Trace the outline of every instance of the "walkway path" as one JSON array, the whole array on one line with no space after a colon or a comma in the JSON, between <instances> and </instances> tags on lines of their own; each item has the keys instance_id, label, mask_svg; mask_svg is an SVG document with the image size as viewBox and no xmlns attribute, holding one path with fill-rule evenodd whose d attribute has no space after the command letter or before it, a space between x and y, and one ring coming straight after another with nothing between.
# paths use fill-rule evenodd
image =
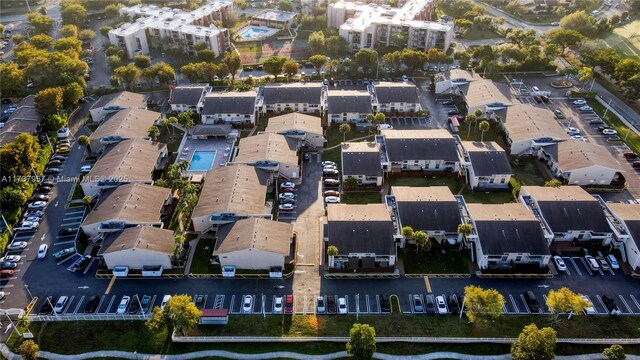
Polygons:
<instances>
[{"instance_id":1,"label":"walkway path","mask_svg":"<svg viewBox=\"0 0 640 360\"><path fill-rule=\"evenodd\" d=\"M349 142L353 142L366 139L372 136L374 136L374 134L371 134L366 136L347 140ZM334 149L339 147L343 144L341 143L331 147L320 149L317 151L322 152Z\"/></svg>"},{"instance_id":2,"label":"walkway path","mask_svg":"<svg viewBox=\"0 0 640 360\"><path fill-rule=\"evenodd\" d=\"M231 359L269 359L280 358L322 360L330 360L347 357L346 351L320 355L310 355L291 352L274 352L259 354L247 354L216 350L206 350L184 354L168 355L145 354L120 351L99 351L74 355L64 355L43 351L39 353L40 358L54 360L76 360L100 358L144 359L151 360L160 359L164 360L195 359L207 357L219 357ZM384 360L393 360L397 359L406 360L416 359L420 360L443 359L474 360L472 359L487 360L507 360L511 359L511 354L495 355L487 355L483 356L463 354L452 352L437 352L428 354L416 355L402 356L379 353L374 354L374 358ZM559 360L591 360L602 359L602 354L599 353L595 354L591 354L568 356L555 356ZM10 360L21 360L22 357L10 351L5 344L0 344L0 353L6 358ZM627 359L632 360L640 360L640 356L632 355L627 355Z\"/></svg>"}]
</instances>

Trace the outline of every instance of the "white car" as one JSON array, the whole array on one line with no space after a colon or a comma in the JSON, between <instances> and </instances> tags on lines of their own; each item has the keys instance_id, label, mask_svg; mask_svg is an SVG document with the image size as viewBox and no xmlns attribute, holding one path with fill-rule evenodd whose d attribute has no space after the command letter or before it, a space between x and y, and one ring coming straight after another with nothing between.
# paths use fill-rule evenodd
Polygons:
<instances>
[{"instance_id":1,"label":"white car","mask_svg":"<svg viewBox=\"0 0 640 360\"><path fill-rule=\"evenodd\" d=\"M0 292L0 300L4 299L5 295L6 295L5 292L1 291Z\"/></svg>"},{"instance_id":2,"label":"white car","mask_svg":"<svg viewBox=\"0 0 640 360\"><path fill-rule=\"evenodd\" d=\"M535 92L539 92L541 90L536 86L534 86L530 89Z\"/></svg>"},{"instance_id":3,"label":"white car","mask_svg":"<svg viewBox=\"0 0 640 360\"><path fill-rule=\"evenodd\" d=\"M33 216L29 216L23 219L25 220L22 221L31 222L35 222L39 223L40 219L39 217Z\"/></svg>"},{"instance_id":4,"label":"white car","mask_svg":"<svg viewBox=\"0 0 640 360\"><path fill-rule=\"evenodd\" d=\"M252 311L252 307L253 297L250 295L245 295L243 298L243 302L242 309L243 313L250 314Z\"/></svg>"},{"instance_id":5,"label":"white car","mask_svg":"<svg viewBox=\"0 0 640 360\"><path fill-rule=\"evenodd\" d=\"M581 298L589 303L589 306L584 309L584 311L585 313L590 315L593 314L597 314L597 313L591 301L584 295L582 295Z\"/></svg>"},{"instance_id":6,"label":"white car","mask_svg":"<svg viewBox=\"0 0 640 360\"><path fill-rule=\"evenodd\" d=\"M41 244L39 248L37 258L40 259L44 259L46 256L48 250L48 246L45 244Z\"/></svg>"},{"instance_id":7,"label":"white car","mask_svg":"<svg viewBox=\"0 0 640 360\"><path fill-rule=\"evenodd\" d=\"M295 189L295 184L291 182L284 182L286 183L282 183L280 186L281 189Z\"/></svg>"},{"instance_id":8,"label":"white car","mask_svg":"<svg viewBox=\"0 0 640 360\"><path fill-rule=\"evenodd\" d=\"M443 296L437 296L436 299L436 303L438 314L447 314L448 312L445 300Z\"/></svg>"},{"instance_id":9,"label":"white car","mask_svg":"<svg viewBox=\"0 0 640 360\"><path fill-rule=\"evenodd\" d=\"M41 209L45 208L47 203L44 201L36 201L29 203L28 206L29 209Z\"/></svg>"},{"instance_id":10,"label":"white car","mask_svg":"<svg viewBox=\"0 0 640 360\"><path fill-rule=\"evenodd\" d=\"M568 127L567 132L568 133L580 134L581 133L580 129L573 127Z\"/></svg>"},{"instance_id":11,"label":"white car","mask_svg":"<svg viewBox=\"0 0 640 360\"><path fill-rule=\"evenodd\" d=\"M23 221L20 226L19 226L13 229L17 231L25 231L36 230L39 226L39 222Z\"/></svg>"},{"instance_id":12,"label":"white car","mask_svg":"<svg viewBox=\"0 0 640 360\"><path fill-rule=\"evenodd\" d=\"M337 164L335 162L331 161L324 161L321 163L323 167L329 166L333 166L337 168Z\"/></svg>"},{"instance_id":13,"label":"white car","mask_svg":"<svg viewBox=\"0 0 640 360\"><path fill-rule=\"evenodd\" d=\"M86 174L90 172L92 168L92 165L85 165L81 167L81 173Z\"/></svg>"},{"instance_id":14,"label":"white car","mask_svg":"<svg viewBox=\"0 0 640 360\"><path fill-rule=\"evenodd\" d=\"M338 313L341 314L347 314L348 312L345 298L338 298Z\"/></svg>"},{"instance_id":15,"label":"white car","mask_svg":"<svg viewBox=\"0 0 640 360\"><path fill-rule=\"evenodd\" d=\"M591 107L587 105L583 106L582 106L578 109L581 111L585 112L589 112L593 110L592 107Z\"/></svg>"},{"instance_id":16,"label":"white car","mask_svg":"<svg viewBox=\"0 0 640 360\"><path fill-rule=\"evenodd\" d=\"M28 244L26 241L16 241L18 242L13 242L9 245L7 247L8 250L18 250L26 248Z\"/></svg>"},{"instance_id":17,"label":"white car","mask_svg":"<svg viewBox=\"0 0 640 360\"><path fill-rule=\"evenodd\" d=\"M325 202L328 203L340 203L340 197L334 196L328 196L326 197L325 198Z\"/></svg>"},{"instance_id":18,"label":"white car","mask_svg":"<svg viewBox=\"0 0 640 360\"><path fill-rule=\"evenodd\" d=\"M584 258L587 263L587 264L592 271L596 271L600 270L600 266L598 262L594 257L590 255L586 255Z\"/></svg>"},{"instance_id":19,"label":"white car","mask_svg":"<svg viewBox=\"0 0 640 360\"><path fill-rule=\"evenodd\" d=\"M617 133L617 131L613 129L606 129L602 130L602 132L604 135L616 135Z\"/></svg>"},{"instance_id":20,"label":"white car","mask_svg":"<svg viewBox=\"0 0 640 360\"><path fill-rule=\"evenodd\" d=\"M316 300L317 308L317 313L325 313L326 311L325 301L323 296L318 296Z\"/></svg>"},{"instance_id":21,"label":"white car","mask_svg":"<svg viewBox=\"0 0 640 360\"><path fill-rule=\"evenodd\" d=\"M283 311L283 297L281 296L276 296L274 302L274 306L273 310L275 314L281 314Z\"/></svg>"},{"instance_id":22,"label":"white car","mask_svg":"<svg viewBox=\"0 0 640 360\"><path fill-rule=\"evenodd\" d=\"M57 131L57 138L59 139L63 139L67 138L70 134L70 132L68 128L62 128Z\"/></svg>"},{"instance_id":23,"label":"white car","mask_svg":"<svg viewBox=\"0 0 640 360\"><path fill-rule=\"evenodd\" d=\"M559 256L554 256L553 259L556 266L557 270L563 272L567 270L566 264L564 263L563 259Z\"/></svg>"},{"instance_id":24,"label":"white car","mask_svg":"<svg viewBox=\"0 0 640 360\"><path fill-rule=\"evenodd\" d=\"M164 295L163 300L162 298L161 307L160 305L161 310L165 310L164 309L166 305L170 300L173 297L170 295Z\"/></svg>"},{"instance_id":25,"label":"white car","mask_svg":"<svg viewBox=\"0 0 640 360\"><path fill-rule=\"evenodd\" d=\"M125 295L125 296L122 297L120 304L119 304L117 309L116 314L125 314L131 298L130 297Z\"/></svg>"},{"instance_id":26,"label":"white car","mask_svg":"<svg viewBox=\"0 0 640 360\"><path fill-rule=\"evenodd\" d=\"M621 268L620 267L615 255L611 254L608 254L606 258L610 265L613 270L617 270Z\"/></svg>"},{"instance_id":27,"label":"white car","mask_svg":"<svg viewBox=\"0 0 640 360\"><path fill-rule=\"evenodd\" d=\"M19 255L7 255L1 258L0 257L0 262L11 262L16 263L20 261L21 260L21 256Z\"/></svg>"},{"instance_id":28,"label":"white car","mask_svg":"<svg viewBox=\"0 0 640 360\"><path fill-rule=\"evenodd\" d=\"M295 195L292 193L283 193L279 194L279 199L295 199Z\"/></svg>"},{"instance_id":29,"label":"white car","mask_svg":"<svg viewBox=\"0 0 640 360\"><path fill-rule=\"evenodd\" d=\"M577 99L579 100L574 100L573 103L575 105L586 105L586 100L582 99Z\"/></svg>"},{"instance_id":30,"label":"white car","mask_svg":"<svg viewBox=\"0 0 640 360\"><path fill-rule=\"evenodd\" d=\"M327 165L323 167L323 170L337 170L337 167L334 165Z\"/></svg>"},{"instance_id":31,"label":"white car","mask_svg":"<svg viewBox=\"0 0 640 360\"><path fill-rule=\"evenodd\" d=\"M54 313L58 314L62 313L65 309L67 304L68 304L69 298L66 296L61 296L56 303L53 310L54 310Z\"/></svg>"},{"instance_id":32,"label":"white car","mask_svg":"<svg viewBox=\"0 0 640 360\"><path fill-rule=\"evenodd\" d=\"M287 203L289 204L283 204L279 205L279 210L282 211L291 211L295 209L295 205L293 204Z\"/></svg>"},{"instance_id":33,"label":"white car","mask_svg":"<svg viewBox=\"0 0 640 360\"><path fill-rule=\"evenodd\" d=\"M406 82L408 81L408 77L405 75L403 75L402 78L403 81Z\"/></svg>"}]
</instances>

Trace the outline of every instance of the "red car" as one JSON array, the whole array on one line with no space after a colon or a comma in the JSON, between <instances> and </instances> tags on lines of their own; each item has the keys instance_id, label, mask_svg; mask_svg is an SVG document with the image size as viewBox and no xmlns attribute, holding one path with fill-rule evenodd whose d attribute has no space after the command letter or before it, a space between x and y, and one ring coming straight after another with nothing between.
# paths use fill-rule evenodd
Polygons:
<instances>
[{"instance_id":1,"label":"red car","mask_svg":"<svg viewBox=\"0 0 640 360\"><path fill-rule=\"evenodd\" d=\"M625 158L629 158L633 159L638 158L638 154L637 154L634 152L631 151L627 151L623 153L623 155Z\"/></svg>"},{"instance_id":2,"label":"red car","mask_svg":"<svg viewBox=\"0 0 640 360\"><path fill-rule=\"evenodd\" d=\"M286 295L285 302L285 314L292 314L293 312L293 295Z\"/></svg>"},{"instance_id":3,"label":"red car","mask_svg":"<svg viewBox=\"0 0 640 360\"><path fill-rule=\"evenodd\" d=\"M0 278L10 277L14 275L14 270L6 269L0 271Z\"/></svg>"},{"instance_id":4,"label":"red car","mask_svg":"<svg viewBox=\"0 0 640 360\"><path fill-rule=\"evenodd\" d=\"M293 189L287 188L281 188L280 191L280 193L293 193L294 191Z\"/></svg>"}]
</instances>

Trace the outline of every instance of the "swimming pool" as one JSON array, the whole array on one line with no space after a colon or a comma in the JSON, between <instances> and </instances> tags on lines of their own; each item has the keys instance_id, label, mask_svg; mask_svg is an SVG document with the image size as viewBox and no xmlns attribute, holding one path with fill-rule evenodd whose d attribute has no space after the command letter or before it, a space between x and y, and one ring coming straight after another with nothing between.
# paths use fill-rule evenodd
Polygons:
<instances>
[{"instance_id":1,"label":"swimming pool","mask_svg":"<svg viewBox=\"0 0 640 360\"><path fill-rule=\"evenodd\" d=\"M279 31L276 29L265 27L261 27L250 25L244 27L237 31L237 35L244 40L256 40L263 39L272 35Z\"/></svg>"},{"instance_id":2,"label":"swimming pool","mask_svg":"<svg viewBox=\"0 0 640 360\"><path fill-rule=\"evenodd\" d=\"M191 161L188 171L207 171L211 169L216 155L216 151L195 151L191 159Z\"/></svg>"}]
</instances>

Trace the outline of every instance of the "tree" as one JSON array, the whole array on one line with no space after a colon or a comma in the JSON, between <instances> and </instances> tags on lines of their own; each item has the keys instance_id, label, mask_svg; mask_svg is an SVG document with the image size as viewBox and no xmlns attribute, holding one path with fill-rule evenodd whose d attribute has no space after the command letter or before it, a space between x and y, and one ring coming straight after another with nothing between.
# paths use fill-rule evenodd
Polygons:
<instances>
[{"instance_id":1,"label":"tree","mask_svg":"<svg viewBox=\"0 0 640 360\"><path fill-rule=\"evenodd\" d=\"M477 122L477 116L474 114L470 114L466 116L465 121L467 122L468 130L467 138L468 140L470 136L470 132L472 127L472 123Z\"/></svg>"},{"instance_id":2,"label":"tree","mask_svg":"<svg viewBox=\"0 0 640 360\"><path fill-rule=\"evenodd\" d=\"M578 80L583 83L583 87L590 81L594 78L594 76L593 69L589 67L582 67L578 72Z\"/></svg>"},{"instance_id":3,"label":"tree","mask_svg":"<svg viewBox=\"0 0 640 360\"><path fill-rule=\"evenodd\" d=\"M460 68L463 69L467 69L469 66L471 58L471 56L469 53L462 51L457 51L454 56L459 62Z\"/></svg>"},{"instance_id":4,"label":"tree","mask_svg":"<svg viewBox=\"0 0 640 360\"><path fill-rule=\"evenodd\" d=\"M264 61L263 64L264 71L274 76L276 82L277 80L277 76L282 72L283 68L286 58L279 56L271 56Z\"/></svg>"},{"instance_id":5,"label":"tree","mask_svg":"<svg viewBox=\"0 0 640 360\"><path fill-rule=\"evenodd\" d=\"M42 33L42 34L33 35L30 39L30 43L35 47L39 49L47 50L51 45L52 43L52 38L46 34Z\"/></svg>"},{"instance_id":6,"label":"tree","mask_svg":"<svg viewBox=\"0 0 640 360\"><path fill-rule=\"evenodd\" d=\"M107 61L108 66L112 69L115 69L120 66L121 62L121 57L117 55L110 55L112 56L108 56Z\"/></svg>"},{"instance_id":7,"label":"tree","mask_svg":"<svg viewBox=\"0 0 640 360\"><path fill-rule=\"evenodd\" d=\"M559 187L563 184L562 183L560 180L556 179L552 179L550 180L545 182L544 185L544 186L549 187Z\"/></svg>"},{"instance_id":8,"label":"tree","mask_svg":"<svg viewBox=\"0 0 640 360\"><path fill-rule=\"evenodd\" d=\"M3 187L0 191L0 200L5 210L13 209L17 209L23 206L27 202L28 198L28 194L22 189L18 183L11 184L13 185ZM5 157L4 161L7 161Z\"/></svg>"},{"instance_id":9,"label":"tree","mask_svg":"<svg viewBox=\"0 0 640 360\"><path fill-rule=\"evenodd\" d=\"M603 350L603 356L605 356L607 360L625 360L626 358L623 347L618 344L614 344L610 347Z\"/></svg>"},{"instance_id":10,"label":"tree","mask_svg":"<svg viewBox=\"0 0 640 360\"><path fill-rule=\"evenodd\" d=\"M193 114L192 110L191 109L187 111L179 114L177 118L179 126L182 126L188 133L188 129L194 126L195 124L192 116Z\"/></svg>"},{"instance_id":11,"label":"tree","mask_svg":"<svg viewBox=\"0 0 640 360\"><path fill-rule=\"evenodd\" d=\"M413 239L417 246L417 252L420 252L421 249L427 251L431 249L432 244L430 239L427 235L427 234L422 231L417 231L413 233Z\"/></svg>"},{"instance_id":12,"label":"tree","mask_svg":"<svg viewBox=\"0 0 640 360\"><path fill-rule=\"evenodd\" d=\"M101 26L99 30L100 34L105 37L108 37L109 30L110 31L114 29L110 26Z\"/></svg>"},{"instance_id":13,"label":"tree","mask_svg":"<svg viewBox=\"0 0 640 360\"><path fill-rule=\"evenodd\" d=\"M32 30L37 34L46 34L50 32L53 28L54 20L48 16L35 12L29 12L27 16L28 23Z\"/></svg>"},{"instance_id":14,"label":"tree","mask_svg":"<svg viewBox=\"0 0 640 360\"><path fill-rule=\"evenodd\" d=\"M290 0L281 0L278 4L278 10L283 11L287 11L291 12L294 10L293 5Z\"/></svg>"},{"instance_id":15,"label":"tree","mask_svg":"<svg viewBox=\"0 0 640 360\"><path fill-rule=\"evenodd\" d=\"M346 40L343 37L335 35L337 36L331 36L326 38L324 44L325 42L324 52L329 56L334 57L338 57L348 52L349 46Z\"/></svg>"},{"instance_id":16,"label":"tree","mask_svg":"<svg viewBox=\"0 0 640 360\"><path fill-rule=\"evenodd\" d=\"M403 226L402 231L402 235L406 238L412 238L414 234L414 231L412 227L410 226Z\"/></svg>"},{"instance_id":17,"label":"tree","mask_svg":"<svg viewBox=\"0 0 640 360\"><path fill-rule=\"evenodd\" d=\"M174 250L174 256L176 256L180 254L182 252L184 244L186 240L186 238L185 236L181 234L177 234L174 238L175 247Z\"/></svg>"},{"instance_id":18,"label":"tree","mask_svg":"<svg viewBox=\"0 0 640 360\"><path fill-rule=\"evenodd\" d=\"M554 357L556 338L557 338L555 330L548 327L540 329L534 324L526 325L516 341L512 343L511 350L511 355L514 360L552 360Z\"/></svg>"},{"instance_id":19,"label":"tree","mask_svg":"<svg viewBox=\"0 0 640 360\"><path fill-rule=\"evenodd\" d=\"M348 123L344 123L339 126L339 133L340 131L343 135L343 142L347 141L346 140L346 134L351 131L351 127Z\"/></svg>"},{"instance_id":20,"label":"tree","mask_svg":"<svg viewBox=\"0 0 640 360\"><path fill-rule=\"evenodd\" d=\"M546 303L551 312L555 313L554 323L556 323L561 313L572 313L576 315L584 314L584 310L591 305L589 301L583 299L581 294L577 294L565 287L558 290L551 290L547 297Z\"/></svg>"},{"instance_id":21,"label":"tree","mask_svg":"<svg viewBox=\"0 0 640 360\"><path fill-rule=\"evenodd\" d=\"M299 64L296 62L292 60L289 60L285 61L282 67L284 74L289 78L297 74L299 70Z\"/></svg>"},{"instance_id":22,"label":"tree","mask_svg":"<svg viewBox=\"0 0 640 360\"><path fill-rule=\"evenodd\" d=\"M519 16L525 15L529 13L529 9L522 5L516 0L512 0L505 6L505 10L510 13Z\"/></svg>"},{"instance_id":23,"label":"tree","mask_svg":"<svg viewBox=\"0 0 640 360\"><path fill-rule=\"evenodd\" d=\"M79 84L75 82L73 82L64 87L63 92L63 103L64 107L69 108L78 103L84 95L84 91L83 87Z\"/></svg>"},{"instance_id":24,"label":"tree","mask_svg":"<svg viewBox=\"0 0 640 360\"><path fill-rule=\"evenodd\" d=\"M464 33L470 29L473 25L473 22L469 20L462 18L455 20L455 26Z\"/></svg>"},{"instance_id":25,"label":"tree","mask_svg":"<svg viewBox=\"0 0 640 360\"><path fill-rule=\"evenodd\" d=\"M76 25L68 24L69 25L64 25L60 30L61 35L64 37L77 37L78 35L78 28Z\"/></svg>"},{"instance_id":26,"label":"tree","mask_svg":"<svg viewBox=\"0 0 640 360\"><path fill-rule=\"evenodd\" d=\"M374 328L367 324L355 323L350 330L350 339L346 346L347 352L348 354L356 359L362 360L367 359L372 359L376 349L376 333Z\"/></svg>"},{"instance_id":27,"label":"tree","mask_svg":"<svg viewBox=\"0 0 640 360\"><path fill-rule=\"evenodd\" d=\"M561 52L557 45L554 43L546 43L544 46L544 52L546 60L550 60L554 59L561 54Z\"/></svg>"},{"instance_id":28,"label":"tree","mask_svg":"<svg viewBox=\"0 0 640 360\"><path fill-rule=\"evenodd\" d=\"M88 44L91 40L95 38L96 35L94 31L90 29L84 29L78 32L78 39L82 41L83 43Z\"/></svg>"},{"instance_id":29,"label":"tree","mask_svg":"<svg viewBox=\"0 0 640 360\"><path fill-rule=\"evenodd\" d=\"M596 31L595 20L592 16L588 14L583 10L566 15L559 21L561 29L578 31L577 32L586 37L590 37L595 35Z\"/></svg>"},{"instance_id":30,"label":"tree","mask_svg":"<svg viewBox=\"0 0 640 360\"><path fill-rule=\"evenodd\" d=\"M465 286L464 293L464 305L465 313L470 322L475 323L486 323L494 320L498 318L502 315L503 306L505 301L504 297L496 289L484 289L473 285ZM460 227L468 224L460 224L458 228L459 232L462 228Z\"/></svg>"},{"instance_id":31,"label":"tree","mask_svg":"<svg viewBox=\"0 0 640 360\"><path fill-rule=\"evenodd\" d=\"M72 51L79 54L82 50L82 42L74 37L67 37L65 38L61 38L53 42L53 47L56 51L63 52L68 51Z\"/></svg>"},{"instance_id":32,"label":"tree","mask_svg":"<svg viewBox=\"0 0 640 360\"><path fill-rule=\"evenodd\" d=\"M327 57L323 55L314 55L310 57L309 57L308 61L312 64L318 73L320 73L322 66L326 64L327 60Z\"/></svg>"},{"instance_id":33,"label":"tree","mask_svg":"<svg viewBox=\"0 0 640 360\"><path fill-rule=\"evenodd\" d=\"M484 133L490 129L490 124L488 121L484 120L479 124L479 128L481 131L481 143L483 140Z\"/></svg>"},{"instance_id":34,"label":"tree","mask_svg":"<svg viewBox=\"0 0 640 360\"><path fill-rule=\"evenodd\" d=\"M323 32L321 31L317 31L312 33L311 33L308 38L308 43L312 53L315 54L319 54L323 52L324 51L325 41L325 37Z\"/></svg>"},{"instance_id":35,"label":"tree","mask_svg":"<svg viewBox=\"0 0 640 360\"><path fill-rule=\"evenodd\" d=\"M473 229L472 225L467 223L462 223L464 224L459 224L457 228L457 232L461 234L465 237L467 237L471 234L473 233Z\"/></svg>"},{"instance_id":36,"label":"tree","mask_svg":"<svg viewBox=\"0 0 640 360\"><path fill-rule=\"evenodd\" d=\"M151 64L151 59L149 56L143 55L138 55L134 57L134 65L139 68L142 69L148 68Z\"/></svg>"},{"instance_id":37,"label":"tree","mask_svg":"<svg viewBox=\"0 0 640 360\"><path fill-rule=\"evenodd\" d=\"M235 79L235 76L237 72L240 68L242 66L241 61L237 53L235 52L226 52L222 61L227 67L231 76L232 81L236 80Z\"/></svg>"},{"instance_id":38,"label":"tree","mask_svg":"<svg viewBox=\"0 0 640 360\"><path fill-rule=\"evenodd\" d=\"M393 33L390 38L390 41L391 45L397 48L401 49L407 46L408 41L409 37L407 33L402 32L398 31L398 32Z\"/></svg>"},{"instance_id":39,"label":"tree","mask_svg":"<svg viewBox=\"0 0 640 360\"><path fill-rule=\"evenodd\" d=\"M152 315L146 323L149 330L153 331L157 331L165 327L169 327L174 329L178 332L182 334L196 326L202 313L193 302L191 297L187 295L173 295L166 305L163 311L159 307L155 307Z\"/></svg>"},{"instance_id":40,"label":"tree","mask_svg":"<svg viewBox=\"0 0 640 360\"><path fill-rule=\"evenodd\" d=\"M36 136L24 133L17 136L14 141L3 145L0 149L0 172L4 177L11 178L18 176L26 176L32 174L32 166L38 158L41 147Z\"/></svg>"},{"instance_id":41,"label":"tree","mask_svg":"<svg viewBox=\"0 0 640 360\"><path fill-rule=\"evenodd\" d=\"M356 188L358 184L358 180L355 178L350 176L343 180L343 185L345 190L352 190Z\"/></svg>"},{"instance_id":42,"label":"tree","mask_svg":"<svg viewBox=\"0 0 640 360\"><path fill-rule=\"evenodd\" d=\"M147 131L148 136L150 137L152 141L156 141L159 133L160 132L158 127L155 125L153 125L149 127Z\"/></svg>"},{"instance_id":43,"label":"tree","mask_svg":"<svg viewBox=\"0 0 640 360\"><path fill-rule=\"evenodd\" d=\"M582 34L577 31L570 29L554 29L547 32L543 35L546 40L559 46L561 50L561 54L565 54L564 53L567 47L575 45L581 42L585 38Z\"/></svg>"},{"instance_id":44,"label":"tree","mask_svg":"<svg viewBox=\"0 0 640 360\"><path fill-rule=\"evenodd\" d=\"M78 137L78 144L79 144L83 146L88 146L90 143L90 139L89 137L85 135L82 135Z\"/></svg>"},{"instance_id":45,"label":"tree","mask_svg":"<svg viewBox=\"0 0 640 360\"><path fill-rule=\"evenodd\" d=\"M431 54L409 49L403 49L400 54L402 63L406 66L411 73L413 73L418 69L424 66L427 61L429 61L431 55L435 59L440 60L444 60L447 56L439 56L445 54L436 50L431 52Z\"/></svg>"},{"instance_id":46,"label":"tree","mask_svg":"<svg viewBox=\"0 0 640 360\"><path fill-rule=\"evenodd\" d=\"M117 68L113 71L114 75L118 77L125 85L125 87L131 88L139 80L141 75L141 71L135 65L129 64L130 65L122 66Z\"/></svg>"},{"instance_id":47,"label":"tree","mask_svg":"<svg viewBox=\"0 0 640 360\"><path fill-rule=\"evenodd\" d=\"M335 246L332 245L327 248L327 255L330 256L337 256L338 254L338 248Z\"/></svg>"},{"instance_id":48,"label":"tree","mask_svg":"<svg viewBox=\"0 0 640 360\"><path fill-rule=\"evenodd\" d=\"M69 3L61 7L61 15L63 24L72 24L81 27L85 24L86 19L87 15L87 10L81 4L75 3Z\"/></svg>"},{"instance_id":49,"label":"tree","mask_svg":"<svg viewBox=\"0 0 640 360\"><path fill-rule=\"evenodd\" d=\"M620 24L621 19L620 15L616 14L615 14L611 17L610 22L610 26L614 27L615 25L616 27L619 22Z\"/></svg>"},{"instance_id":50,"label":"tree","mask_svg":"<svg viewBox=\"0 0 640 360\"><path fill-rule=\"evenodd\" d=\"M18 351L25 359L30 360L34 360L38 359L39 355L39 347L33 340L29 339L24 341L20 345L18 349Z\"/></svg>"},{"instance_id":51,"label":"tree","mask_svg":"<svg viewBox=\"0 0 640 360\"><path fill-rule=\"evenodd\" d=\"M49 115L56 113L62 109L63 103L63 88L59 87L52 87L54 88L49 88L39 91L35 96L35 106L39 113L44 116Z\"/></svg>"},{"instance_id":52,"label":"tree","mask_svg":"<svg viewBox=\"0 0 640 360\"><path fill-rule=\"evenodd\" d=\"M635 0L623 0L624 4L629 8L631 13L633 14L637 14L640 13L640 3L639 3ZM627 16L623 16L624 18L628 17L628 13Z\"/></svg>"},{"instance_id":53,"label":"tree","mask_svg":"<svg viewBox=\"0 0 640 360\"><path fill-rule=\"evenodd\" d=\"M216 54L213 50L205 49L200 51L197 54L198 59L203 62L211 62L215 61L216 55Z\"/></svg>"},{"instance_id":54,"label":"tree","mask_svg":"<svg viewBox=\"0 0 640 360\"><path fill-rule=\"evenodd\" d=\"M107 18L114 18L118 16L119 14L119 10L125 5L121 4L110 4L104 8L104 12Z\"/></svg>"},{"instance_id":55,"label":"tree","mask_svg":"<svg viewBox=\"0 0 640 360\"><path fill-rule=\"evenodd\" d=\"M630 58L626 59L623 59L616 64L613 76L617 81L622 81L627 80L640 73L640 61Z\"/></svg>"},{"instance_id":56,"label":"tree","mask_svg":"<svg viewBox=\"0 0 640 360\"><path fill-rule=\"evenodd\" d=\"M68 120L66 116L62 116L58 114L54 114L47 116L45 121L44 122L45 130L52 131L56 131L61 128L66 126L68 124Z\"/></svg>"},{"instance_id":57,"label":"tree","mask_svg":"<svg viewBox=\"0 0 640 360\"><path fill-rule=\"evenodd\" d=\"M82 198L82 202L86 207L90 206L93 200L94 199L90 196L85 196Z\"/></svg>"},{"instance_id":58,"label":"tree","mask_svg":"<svg viewBox=\"0 0 640 360\"><path fill-rule=\"evenodd\" d=\"M18 45L24 42L24 37L20 34L16 34L12 36L11 39L14 43L14 44Z\"/></svg>"},{"instance_id":59,"label":"tree","mask_svg":"<svg viewBox=\"0 0 640 360\"><path fill-rule=\"evenodd\" d=\"M386 118L384 113L380 112L377 112L373 117L373 124L375 124L377 126L381 124L384 124Z\"/></svg>"},{"instance_id":60,"label":"tree","mask_svg":"<svg viewBox=\"0 0 640 360\"><path fill-rule=\"evenodd\" d=\"M375 68L377 64L378 59L378 55L377 51L368 49L361 49L355 53L355 60L357 65L362 68L362 72L366 74L375 75Z\"/></svg>"}]
</instances>

